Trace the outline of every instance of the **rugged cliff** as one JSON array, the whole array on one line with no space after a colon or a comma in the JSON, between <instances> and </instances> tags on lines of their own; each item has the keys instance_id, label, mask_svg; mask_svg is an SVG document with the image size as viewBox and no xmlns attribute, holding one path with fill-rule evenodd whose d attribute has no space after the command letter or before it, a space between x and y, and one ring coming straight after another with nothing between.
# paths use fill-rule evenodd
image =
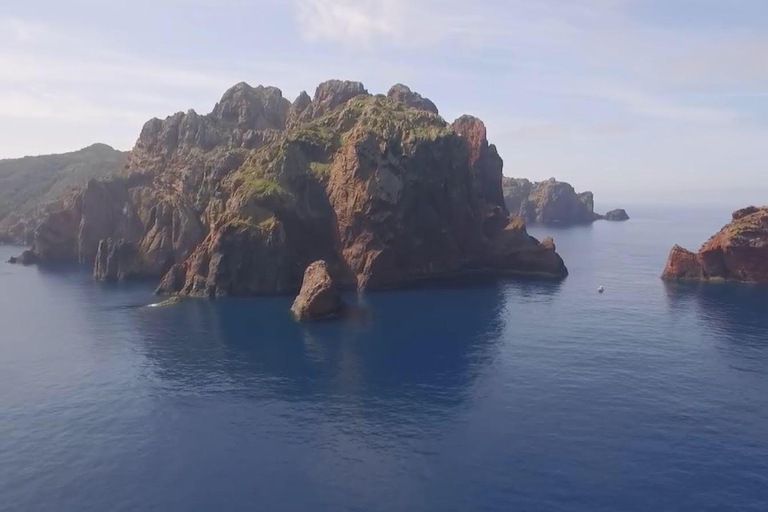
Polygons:
<instances>
[{"instance_id":1,"label":"rugged cliff","mask_svg":"<svg viewBox=\"0 0 768 512\"><path fill-rule=\"evenodd\" d=\"M178 113L164 120L154 119L146 123L122 175L107 181L93 180L47 215L36 233L33 249L40 261L66 260L94 266L99 280L151 275L161 279L159 292L206 296L239 295L296 292L307 265L323 259L335 281L344 287L377 288L404 286L417 280L464 272L526 273L561 278L568 274L551 241L540 243L527 234L524 223L510 218L501 193L502 163L480 120L466 115L451 125L438 116L433 103L399 84L386 95L370 95L360 83L331 80L320 85L311 99L304 92L291 104L277 88L240 84L228 90L210 114Z\"/></svg>"},{"instance_id":2,"label":"rugged cliff","mask_svg":"<svg viewBox=\"0 0 768 512\"><path fill-rule=\"evenodd\" d=\"M53 203L69 194L72 190L83 186L90 178L111 176L116 173L125 165L127 153L118 151L104 144L95 144L86 148L70 153L0 160L0 241L20 243L31 243L36 228L48 212L59 207Z\"/></svg>"},{"instance_id":3,"label":"rugged cliff","mask_svg":"<svg viewBox=\"0 0 768 512\"><path fill-rule=\"evenodd\" d=\"M732 221L702 245L698 253L694 253L676 245L672 249L662 276L665 280L730 280L734 281L768 283L768 206L744 208L733 213Z\"/></svg>"},{"instance_id":4,"label":"rugged cliff","mask_svg":"<svg viewBox=\"0 0 768 512\"><path fill-rule=\"evenodd\" d=\"M503 181L503 191L505 204L510 212L523 218L526 222L557 225L587 224L604 218L608 220L619 220L613 217L605 217L594 212L594 197L591 191L577 193L569 183L556 181L554 177L542 182L532 182L526 179L520 179L505 177ZM616 209L613 213L619 213Z\"/></svg>"}]
</instances>

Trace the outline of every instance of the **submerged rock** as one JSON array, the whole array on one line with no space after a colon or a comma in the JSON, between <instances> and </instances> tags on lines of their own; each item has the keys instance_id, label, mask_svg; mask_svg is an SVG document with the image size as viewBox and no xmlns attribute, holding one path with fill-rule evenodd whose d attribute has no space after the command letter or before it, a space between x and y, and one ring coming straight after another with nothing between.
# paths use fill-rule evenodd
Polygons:
<instances>
[{"instance_id":1,"label":"submerged rock","mask_svg":"<svg viewBox=\"0 0 768 512\"><path fill-rule=\"evenodd\" d=\"M768 206L760 207L753 206L733 212L732 221L702 245L698 253L694 253L676 245L672 248L662 276L666 280L708 280L720 281L724 280L745 282L768 283Z\"/></svg>"},{"instance_id":2,"label":"submerged rock","mask_svg":"<svg viewBox=\"0 0 768 512\"><path fill-rule=\"evenodd\" d=\"M629 220L629 216L624 209L615 209L608 212L604 215L604 219L608 221L624 221Z\"/></svg>"},{"instance_id":3,"label":"submerged rock","mask_svg":"<svg viewBox=\"0 0 768 512\"><path fill-rule=\"evenodd\" d=\"M323 261L316 261L308 266L305 271L301 289L292 306L291 311L298 320L308 321L332 318L339 316L344 308L339 291L329 273L327 263Z\"/></svg>"},{"instance_id":4,"label":"submerged rock","mask_svg":"<svg viewBox=\"0 0 768 512\"><path fill-rule=\"evenodd\" d=\"M146 307L151 308L155 308L171 306L180 303L182 299L178 296L174 296L160 302L147 305Z\"/></svg>"}]
</instances>

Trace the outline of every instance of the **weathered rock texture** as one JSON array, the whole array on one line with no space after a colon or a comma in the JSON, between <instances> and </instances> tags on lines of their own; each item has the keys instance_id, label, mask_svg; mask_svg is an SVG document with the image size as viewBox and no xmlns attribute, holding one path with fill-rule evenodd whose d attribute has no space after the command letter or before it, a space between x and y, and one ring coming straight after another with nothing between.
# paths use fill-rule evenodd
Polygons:
<instances>
[{"instance_id":1,"label":"weathered rock texture","mask_svg":"<svg viewBox=\"0 0 768 512\"><path fill-rule=\"evenodd\" d=\"M122 240L105 239L100 241L95 261L93 274L96 281L115 282L127 280L137 274L140 268L137 264L138 258L138 253L137 249L133 243Z\"/></svg>"},{"instance_id":2,"label":"weathered rock texture","mask_svg":"<svg viewBox=\"0 0 768 512\"><path fill-rule=\"evenodd\" d=\"M430 100L413 91L408 87L402 84L396 84L388 91L387 96L395 101L403 103L414 108L438 114L439 112L435 104Z\"/></svg>"},{"instance_id":3,"label":"weathered rock texture","mask_svg":"<svg viewBox=\"0 0 768 512\"><path fill-rule=\"evenodd\" d=\"M326 319L339 316L343 310L344 306L338 289L330 275L327 263L323 261L317 261L310 264L305 271L300 291L293 304L291 310L296 318L303 321Z\"/></svg>"},{"instance_id":4,"label":"weathered rock texture","mask_svg":"<svg viewBox=\"0 0 768 512\"><path fill-rule=\"evenodd\" d=\"M372 96L357 82L330 81L320 85L312 99L304 92L291 104L277 88L238 84L226 92L210 114L178 113L164 120L153 119L145 125L121 175L109 180L94 180L49 212L35 233L33 249L41 261L74 261L94 266L97 279L118 279L133 276L155 276L161 293L208 296L296 293L308 264L323 259L340 286L364 289L403 286L418 280L466 272L529 273L562 279L568 272L551 243L540 243L527 235L524 222L509 217L501 191L502 163L480 120L466 115L450 125L435 113L425 99L401 86L391 96Z\"/></svg>"},{"instance_id":5,"label":"weathered rock texture","mask_svg":"<svg viewBox=\"0 0 768 512\"><path fill-rule=\"evenodd\" d=\"M608 212L603 216L605 220L610 221L625 221L630 219L627 213L624 209L616 209Z\"/></svg>"},{"instance_id":6,"label":"weathered rock texture","mask_svg":"<svg viewBox=\"0 0 768 512\"><path fill-rule=\"evenodd\" d=\"M744 208L733 213L732 221L702 245L698 253L694 253L679 246L674 246L667 261L662 277L667 280L721 280L764 283L768 283L768 206Z\"/></svg>"}]
</instances>

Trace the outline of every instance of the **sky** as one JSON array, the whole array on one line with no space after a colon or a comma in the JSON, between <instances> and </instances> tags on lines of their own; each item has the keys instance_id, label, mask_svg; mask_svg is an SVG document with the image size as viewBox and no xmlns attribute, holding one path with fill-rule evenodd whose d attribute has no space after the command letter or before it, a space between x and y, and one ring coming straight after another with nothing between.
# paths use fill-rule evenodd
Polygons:
<instances>
[{"instance_id":1,"label":"sky","mask_svg":"<svg viewBox=\"0 0 768 512\"><path fill-rule=\"evenodd\" d=\"M146 120L192 109L208 113L227 88L238 82L278 86L291 101L302 89L312 94L317 84L331 78L361 80L371 93L385 93L393 83L404 83L434 101L448 122L465 113L481 117L505 161L504 174L538 180L554 177L595 192L597 203L676 201L734 203L768 203L768 0L367 0L66 0L28 0L4 5L0 15L0 158L71 151L98 142L130 150Z\"/></svg>"}]
</instances>

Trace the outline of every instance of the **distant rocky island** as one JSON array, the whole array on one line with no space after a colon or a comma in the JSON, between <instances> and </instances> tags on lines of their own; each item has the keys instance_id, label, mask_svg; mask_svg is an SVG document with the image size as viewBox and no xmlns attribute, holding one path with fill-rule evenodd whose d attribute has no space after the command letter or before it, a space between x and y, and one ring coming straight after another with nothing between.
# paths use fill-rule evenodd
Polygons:
<instances>
[{"instance_id":1,"label":"distant rocky island","mask_svg":"<svg viewBox=\"0 0 768 512\"><path fill-rule=\"evenodd\" d=\"M0 242L24 244L28 245L32 243L35 230L47 212L60 207L54 203L75 189L83 186L89 179L110 176L115 174L124 167L128 156L127 152L118 151L105 144L94 144L83 149L69 153L0 160Z\"/></svg>"},{"instance_id":2,"label":"distant rocky island","mask_svg":"<svg viewBox=\"0 0 768 512\"><path fill-rule=\"evenodd\" d=\"M597 214L594 210L594 197L592 192L577 193L571 184L558 181L554 178L540 182L532 182L527 179L504 177L502 183L505 205L510 212L519 216L528 223L537 223L549 225L565 225L586 224L603 219L611 221L622 221L630 219L623 209L614 210L604 215Z\"/></svg>"},{"instance_id":3,"label":"distant rocky island","mask_svg":"<svg viewBox=\"0 0 768 512\"><path fill-rule=\"evenodd\" d=\"M758 207L752 206L733 212L732 221L702 245L697 254L676 245L672 248L661 278L668 280L731 281L762 283L768 283L768 206Z\"/></svg>"},{"instance_id":4,"label":"distant rocky island","mask_svg":"<svg viewBox=\"0 0 768 512\"><path fill-rule=\"evenodd\" d=\"M35 231L31 251L23 257L29 262L73 262L93 267L95 279L116 281L137 277L158 279L158 293L200 296L215 296L293 293L299 290L306 268L318 260L336 285L346 288L373 289L405 286L417 281L464 273L523 274L561 279L568 273L550 238L540 242L527 234L524 221L509 212L502 188L502 160L487 139L485 125L470 115L447 124L431 101L399 83L385 95L372 95L358 82L332 80L319 85L313 97L304 92L291 104L277 88L239 83L227 91L210 114L200 115L192 111L146 122L122 172L110 179L95 179L49 208Z\"/></svg>"}]
</instances>

